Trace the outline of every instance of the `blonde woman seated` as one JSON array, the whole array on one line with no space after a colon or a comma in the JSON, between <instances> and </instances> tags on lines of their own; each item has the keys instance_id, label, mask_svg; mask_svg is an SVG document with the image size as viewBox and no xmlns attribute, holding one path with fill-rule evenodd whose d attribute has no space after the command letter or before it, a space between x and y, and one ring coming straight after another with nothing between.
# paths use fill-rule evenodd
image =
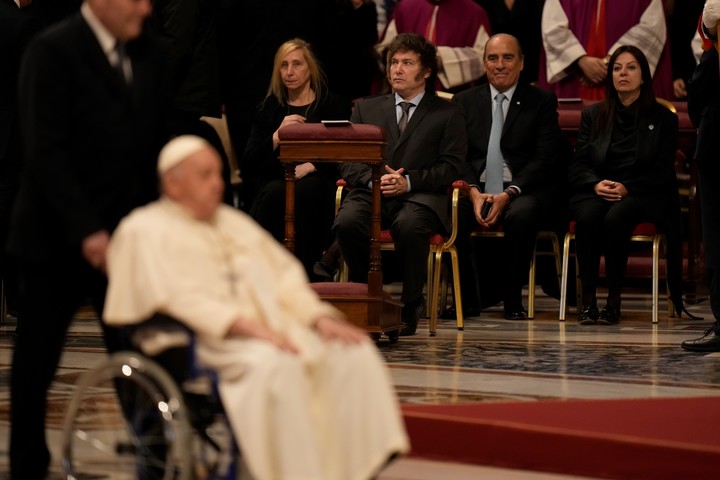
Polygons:
<instances>
[{"instance_id":1,"label":"blonde woman seated","mask_svg":"<svg viewBox=\"0 0 720 480\"><path fill-rule=\"evenodd\" d=\"M294 39L281 44L275 56L274 67L267 95L254 116L251 134L241 161L240 167L243 184L252 203L245 206L251 216L277 240L282 241L284 237L285 193L284 169L278 159L280 153L278 131L283 126L301 123L318 123L322 120L346 120L350 118L351 108L350 102L329 92L325 84L325 77L309 44L301 39ZM307 162L299 165L295 168L296 242L295 252L305 268L308 276L312 278L312 268L332 241L331 228L334 217L334 195L339 174L337 164L315 164Z\"/></svg>"}]
</instances>

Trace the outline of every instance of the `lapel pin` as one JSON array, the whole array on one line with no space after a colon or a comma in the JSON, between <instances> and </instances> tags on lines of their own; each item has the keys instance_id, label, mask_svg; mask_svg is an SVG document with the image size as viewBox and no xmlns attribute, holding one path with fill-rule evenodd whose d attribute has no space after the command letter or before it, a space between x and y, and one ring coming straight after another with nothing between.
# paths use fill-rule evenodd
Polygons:
<instances>
[{"instance_id":1,"label":"lapel pin","mask_svg":"<svg viewBox=\"0 0 720 480\"><path fill-rule=\"evenodd\" d=\"M654 125L652 124L651 124L648 126L649 130L653 130L654 129Z\"/></svg>"}]
</instances>

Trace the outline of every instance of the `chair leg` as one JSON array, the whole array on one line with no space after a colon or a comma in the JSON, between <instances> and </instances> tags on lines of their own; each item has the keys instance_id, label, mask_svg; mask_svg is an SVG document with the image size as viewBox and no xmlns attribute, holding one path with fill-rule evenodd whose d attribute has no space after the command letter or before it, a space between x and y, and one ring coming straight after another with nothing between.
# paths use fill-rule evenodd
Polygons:
<instances>
[{"instance_id":1,"label":"chair leg","mask_svg":"<svg viewBox=\"0 0 720 480\"><path fill-rule=\"evenodd\" d=\"M536 264L537 248L537 239L535 245L531 259L530 267L529 271L528 288L528 318L533 320L535 311L534 307L535 293Z\"/></svg>"},{"instance_id":2,"label":"chair leg","mask_svg":"<svg viewBox=\"0 0 720 480\"><path fill-rule=\"evenodd\" d=\"M460 284L459 261L457 251L454 246L450 250L453 279L453 290L456 312L456 323L457 329L461 331L464 330L464 320L462 307L461 288Z\"/></svg>"},{"instance_id":3,"label":"chair leg","mask_svg":"<svg viewBox=\"0 0 720 480\"><path fill-rule=\"evenodd\" d=\"M0 325L4 325L7 320L7 306L5 297L4 286L4 281L0 280Z\"/></svg>"},{"instance_id":4,"label":"chair leg","mask_svg":"<svg viewBox=\"0 0 720 480\"><path fill-rule=\"evenodd\" d=\"M653 238L652 257L652 323L654 324L658 323L659 319L659 255L661 236L656 234Z\"/></svg>"},{"instance_id":5,"label":"chair leg","mask_svg":"<svg viewBox=\"0 0 720 480\"><path fill-rule=\"evenodd\" d=\"M429 308L430 310L429 319L429 332L431 336L435 336L436 332L438 313L438 295L440 287L441 264L442 256L442 250L439 249L431 252L429 259L429 264L428 271L432 273L432 286L427 289L433 293L427 295L430 300ZM430 263L434 263L431 268Z\"/></svg>"},{"instance_id":6,"label":"chair leg","mask_svg":"<svg viewBox=\"0 0 720 480\"><path fill-rule=\"evenodd\" d=\"M560 292L560 298L559 321L565 321L566 317L567 293L569 262L569 257L570 243L574 235L567 233L564 240L563 247L563 251L561 271Z\"/></svg>"}]
</instances>

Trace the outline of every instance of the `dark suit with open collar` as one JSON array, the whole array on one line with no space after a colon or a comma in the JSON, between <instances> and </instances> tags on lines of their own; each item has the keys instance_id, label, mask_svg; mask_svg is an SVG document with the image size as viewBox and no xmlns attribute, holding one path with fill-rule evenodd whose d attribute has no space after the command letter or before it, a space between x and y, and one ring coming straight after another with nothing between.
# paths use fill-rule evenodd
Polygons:
<instances>
[{"instance_id":1,"label":"dark suit with open collar","mask_svg":"<svg viewBox=\"0 0 720 480\"><path fill-rule=\"evenodd\" d=\"M498 255L496 247L488 243L484 251L490 250L487 260L502 258L502 263L494 266L502 272L502 293L505 309L515 312L522 310L521 291L527 276L537 231L542 229L553 202L557 182L557 156L560 149L560 132L558 124L557 101L555 95L531 86L519 84L511 99L503 126L500 149L512 175L511 185L517 186L522 193L510 203L503 213L502 220L504 233L504 255ZM492 102L490 86L486 84L458 93L453 100L460 105L465 116L468 141L468 154L462 178L469 183L478 185L485 169L489 138L492 124ZM460 224L462 233L458 247L467 257L470 251L468 232L478 225L468 201L464 204ZM463 288L468 296L463 295L464 304L477 308L481 305L472 305L472 301L483 294L475 289L474 275L471 268L465 268L462 277ZM492 279L492 283L497 283L496 269L488 270L487 261L477 265L478 274ZM467 261L460 264L467 266L473 262Z\"/></svg>"},{"instance_id":2,"label":"dark suit with open collar","mask_svg":"<svg viewBox=\"0 0 720 480\"><path fill-rule=\"evenodd\" d=\"M63 347L65 334L75 310L89 297L100 316L102 310L106 280L104 274L90 266L80 252L83 238L102 230L112 232L122 217L132 209L154 198L158 187L155 169L157 154L165 140L164 131L161 59L149 38L143 36L127 44L127 51L132 63L133 82L127 86L110 63L89 26L79 13L36 36L26 50L19 78L19 108L26 162L14 211L8 250L19 258L21 273L22 316L19 320L13 360L11 458L12 478L36 479L44 477L49 461L44 432L46 392L54 373ZM110 350L118 347L108 334L106 341Z\"/></svg>"},{"instance_id":3,"label":"dark suit with open collar","mask_svg":"<svg viewBox=\"0 0 720 480\"><path fill-rule=\"evenodd\" d=\"M403 286L402 301L407 304L414 302L421 298L425 278L430 235L450 228L449 209L447 189L458 176L466 153L467 143L461 112L457 106L439 98L432 92L426 92L411 117L403 134L399 136L394 94L383 95L362 100L356 104L351 122L378 125L387 131L386 164L396 170L403 167L409 176L411 191L397 198L382 198L382 216L383 228L389 228L403 263ZM371 178L370 167L358 164L343 164L340 172L353 189L343 203L334 227L343 256L347 262L353 279L361 280L367 277L369 255L370 195L369 185Z\"/></svg>"}]
</instances>

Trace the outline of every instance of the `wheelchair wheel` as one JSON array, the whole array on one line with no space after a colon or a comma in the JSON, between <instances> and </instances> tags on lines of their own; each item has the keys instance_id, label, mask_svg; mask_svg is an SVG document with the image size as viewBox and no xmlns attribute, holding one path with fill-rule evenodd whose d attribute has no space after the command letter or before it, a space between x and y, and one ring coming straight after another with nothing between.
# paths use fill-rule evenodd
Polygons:
<instances>
[{"instance_id":1,"label":"wheelchair wheel","mask_svg":"<svg viewBox=\"0 0 720 480\"><path fill-rule=\"evenodd\" d=\"M66 415L63 434L63 464L68 480L87 478L185 480L192 478L191 430L182 396L176 384L162 367L144 356L129 352L119 352L109 357L99 366L83 375L78 382L76 391L70 402Z\"/></svg>"}]
</instances>

